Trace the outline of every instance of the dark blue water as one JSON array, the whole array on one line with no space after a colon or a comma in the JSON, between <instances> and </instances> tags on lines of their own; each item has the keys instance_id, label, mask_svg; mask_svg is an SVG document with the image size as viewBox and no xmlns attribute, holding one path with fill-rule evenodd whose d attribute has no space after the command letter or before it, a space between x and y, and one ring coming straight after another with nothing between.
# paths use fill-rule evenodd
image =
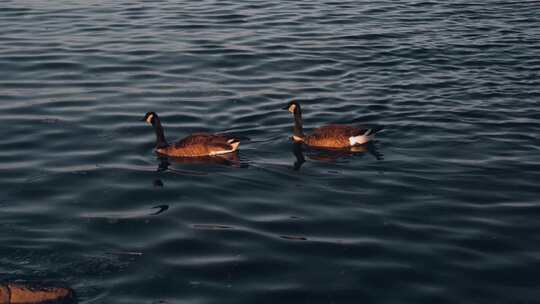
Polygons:
<instances>
[{"instance_id":1,"label":"dark blue water","mask_svg":"<svg viewBox=\"0 0 540 304\"><path fill-rule=\"evenodd\" d=\"M68 285L75 289L81 303L538 303L540 295L540 138L540 3L531 1L442 1L34 1L2 0L0 10L0 280ZM303 103L305 129L329 123L366 123L386 126L369 151L339 157L307 153L303 164L291 144L292 116L281 108L294 97ZM232 132L252 139L241 144L237 161L223 163L165 163L153 153L154 133L140 120L148 110L160 113L168 139L180 138L193 132Z\"/></svg>"}]
</instances>

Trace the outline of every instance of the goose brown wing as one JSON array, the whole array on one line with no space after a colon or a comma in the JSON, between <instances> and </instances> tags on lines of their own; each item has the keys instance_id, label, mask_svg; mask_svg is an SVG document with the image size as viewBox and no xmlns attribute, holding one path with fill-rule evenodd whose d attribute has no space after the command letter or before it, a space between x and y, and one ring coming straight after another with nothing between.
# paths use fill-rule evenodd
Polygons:
<instances>
[{"instance_id":1,"label":"goose brown wing","mask_svg":"<svg viewBox=\"0 0 540 304\"><path fill-rule=\"evenodd\" d=\"M342 148L350 146L349 138L352 136L356 136L360 134L362 130L351 126L345 125L327 125L313 130L313 133L307 137L305 141L308 145L312 146L325 147Z\"/></svg>"},{"instance_id":2,"label":"goose brown wing","mask_svg":"<svg viewBox=\"0 0 540 304\"><path fill-rule=\"evenodd\" d=\"M360 129L352 126L346 125L342 125L334 124L332 125L328 125L317 128L313 130L313 134L317 134L323 136L331 137L342 136L347 136L347 137L359 135L362 131Z\"/></svg>"},{"instance_id":3,"label":"goose brown wing","mask_svg":"<svg viewBox=\"0 0 540 304\"><path fill-rule=\"evenodd\" d=\"M227 142L228 138L222 135L202 133L195 133L173 144L160 152L171 156L184 157L191 157L211 155L221 151L228 151L232 149L232 146Z\"/></svg>"},{"instance_id":4,"label":"goose brown wing","mask_svg":"<svg viewBox=\"0 0 540 304\"><path fill-rule=\"evenodd\" d=\"M191 146L200 145L207 145L213 142L220 141L222 141L226 143L226 138L222 136L218 135L203 133L195 133L191 135L190 135L175 143L174 144L175 148L183 148Z\"/></svg>"}]
</instances>

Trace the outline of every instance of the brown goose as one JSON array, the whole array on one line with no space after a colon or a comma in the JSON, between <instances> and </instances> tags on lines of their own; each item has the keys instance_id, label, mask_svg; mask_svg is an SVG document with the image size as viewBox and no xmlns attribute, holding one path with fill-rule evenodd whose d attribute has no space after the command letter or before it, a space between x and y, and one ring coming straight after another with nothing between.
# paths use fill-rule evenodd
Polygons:
<instances>
[{"instance_id":1,"label":"brown goose","mask_svg":"<svg viewBox=\"0 0 540 304\"><path fill-rule=\"evenodd\" d=\"M353 147L364 144L372 140L376 132L382 128L363 129L345 125L334 124L324 126L314 129L312 133L304 136L302 122L302 116L300 104L295 101L290 101L287 106L283 108L294 114L294 132L292 138L295 142L301 142L308 146L318 148L340 149Z\"/></svg>"},{"instance_id":2,"label":"brown goose","mask_svg":"<svg viewBox=\"0 0 540 304\"><path fill-rule=\"evenodd\" d=\"M153 126L156 134L156 152L163 155L174 157L199 157L219 155L236 151L239 145L240 140L229 135L223 134L219 134L197 133L190 135L179 141L171 144L167 143L159 117L155 112L147 112L143 120L145 121Z\"/></svg>"},{"instance_id":3,"label":"brown goose","mask_svg":"<svg viewBox=\"0 0 540 304\"><path fill-rule=\"evenodd\" d=\"M35 304L44 303L76 303L76 298L74 292L70 288L62 287L52 287L38 286L14 283L4 283L0 285L0 304L19 303Z\"/></svg>"}]
</instances>

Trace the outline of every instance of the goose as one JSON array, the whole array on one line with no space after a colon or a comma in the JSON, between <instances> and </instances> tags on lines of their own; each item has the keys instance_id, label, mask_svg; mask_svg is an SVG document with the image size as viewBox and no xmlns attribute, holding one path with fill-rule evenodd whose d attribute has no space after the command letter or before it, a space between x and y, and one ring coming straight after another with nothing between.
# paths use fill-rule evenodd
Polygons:
<instances>
[{"instance_id":1,"label":"goose","mask_svg":"<svg viewBox=\"0 0 540 304\"><path fill-rule=\"evenodd\" d=\"M30 304L32 303L36 304L43 303L76 303L76 297L74 292L71 288L65 287L44 286L31 284L25 284L4 282L6 283L0 283L0 303L26 303Z\"/></svg>"},{"instance_id":2,"label":"goose","mask_svg":"<svg viewBox=\"0 0 540 304\"><path fill-rule=\"evenodd\" d=\"M156 136L156 144L155 149L158 154L173 157L197 157L214 156L234 152L238 149L240 140L230 135L222 134L194 133L176 142L170 144L166 141L161 123L158 115L154 112L148 112L142 120L153 126Z\"/></svg>"},{"instance_id":3,"label":"goose","mask_svg":"<svg viewBox=\"0 0 540 304\"><path fill-rule=\"evenodd\" d=\"M303 134L303 128L301 106L297 101L293 100L287 104L287 106L283 108L294 114L294 132L292 138L294 142L301 143L313 148L336 149L352 148L366 143L372 140L376 132L382 129L381 127L367 129L354 127L353 126L336 124L327 125L314 129L312 133L308 135Z\"/></svg>"}]
</instances>

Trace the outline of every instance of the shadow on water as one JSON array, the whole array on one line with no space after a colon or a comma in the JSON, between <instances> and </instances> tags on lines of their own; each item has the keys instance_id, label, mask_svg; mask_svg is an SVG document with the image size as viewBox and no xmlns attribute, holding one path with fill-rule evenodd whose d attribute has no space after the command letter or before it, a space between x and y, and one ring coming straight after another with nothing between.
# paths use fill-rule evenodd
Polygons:
<instances>
[{"instance_id":1,"label":"shadow on water","mask_svg":"<svg viewBox=\"0 0 540 304\"><path fill-rule=\"evenodd\" d=\"M292 151L296 159L293 165L293 169L298 172L302 166L306 161L305 154L310 159L318 161L333 162L339 159L349 158L361 154L368 153L373 156L377 160L384 160L384 155L378 149L373 142L369 142L366 144L345 149L319 149L307 147L301 143L293 143L292 147Z\"/></svg>"}]
</instances>

